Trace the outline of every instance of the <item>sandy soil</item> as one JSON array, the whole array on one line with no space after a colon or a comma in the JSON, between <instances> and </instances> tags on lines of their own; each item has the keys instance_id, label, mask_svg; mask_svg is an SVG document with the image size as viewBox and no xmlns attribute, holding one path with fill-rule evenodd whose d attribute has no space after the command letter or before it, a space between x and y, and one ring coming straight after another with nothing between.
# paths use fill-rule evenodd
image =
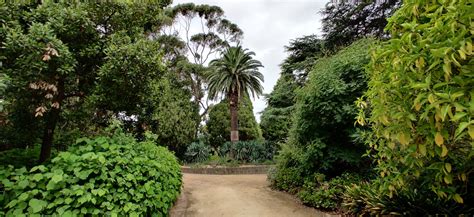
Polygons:
<instances>
[{"instance_id":1,"label":"sandy soil","mask_svg":"<svg viewBox=\"0 0 474 217\"><path fill-rule=\"evenodd\" d=\"M291 196L282 192L273 191L268 186L265 175L210 175L184 174L184 194L172 211L170 216L179 217L183 216L190 217L211 217L218 216L233 217L240 216L251 217L255 216L262 217L296 217L319 216L332 216L330 215L302 205L297 200Z\"/></svg>"}]
</instances>

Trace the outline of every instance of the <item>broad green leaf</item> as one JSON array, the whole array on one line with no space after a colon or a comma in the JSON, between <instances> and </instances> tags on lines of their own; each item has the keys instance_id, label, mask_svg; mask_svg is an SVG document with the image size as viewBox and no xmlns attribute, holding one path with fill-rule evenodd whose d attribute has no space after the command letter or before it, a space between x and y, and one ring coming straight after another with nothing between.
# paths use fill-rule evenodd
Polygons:
<instances>
[{"instance_id":1,"label":"broad green leaf","mask_svg":"<svg viewBox=\"0 0 474 217\"><path fill-rule=\"evenodd\" d=\"M46 201L40 200L34 198L29 201L29 205L32 209L33 214L34 213L37 213L43 210L44 207L46 207L47 203Z\"/></svg>"},{"instance_id":2,"label":"broad green leaf","mask_svg":"<svg viewBox=\"0 0 474 217\"><path fill-rule=\"evenodd\" d=\"M29 181L25 179L23 180L22 180L18 182L18 186L22 189L26 188L29 184Z\"/></svg>"},{"instance_id":3,"label":"broad green leaf","mask_svg":"<svg viewBox=\"0 0 474 217\"><path fill-rule=\"evenodd\" d=\"M51 181L55 183L57 183L63 180L63 176L59 174L56 174L52 176Z\"/></svg>"}]
</instances>

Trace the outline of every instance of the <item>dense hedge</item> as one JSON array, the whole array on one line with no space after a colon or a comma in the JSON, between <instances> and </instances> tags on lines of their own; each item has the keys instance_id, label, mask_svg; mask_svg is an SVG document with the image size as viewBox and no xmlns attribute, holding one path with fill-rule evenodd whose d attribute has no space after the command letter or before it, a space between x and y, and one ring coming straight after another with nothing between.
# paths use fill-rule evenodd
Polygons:
<instances>
[{"instance_id":1,"label":"dense hedge","mask_svg":"<svg viewBox=\"0 0 474 217\"><path fill-rule=\"evenodd\" d=\"M179 164L173 154L163 147L158 147L151 142L136 142L134 138L117 131L112 137L100 137L93 139L82 138L68 151L60 153L48 164L34 167L30 170L24 169L4 168L0 170L1 189L3 193L0 201L6 216L36 215L46 215L67 216L82 215L115 216L119 215L136 216L166 216L170 207L179 194L181 185L181 173Z\"/></svg>"},{"instance_id":2,"label":"dense hedge","mask_svg":"<svg viewBox=\"0 0 474 217\"><path fill-rule=\"evenodd\" d=\"M345 189L337 184L342 174L360 172L370 168L370 162L362 157L367 149L358 135L365 129L353 126L358 110L354 102L361 96L367 87L367 81L365 75L365 65L370 61L369 49L377 42L371 39L364 39L356 42L333 55L321 58L316 61L304 87L298 91L293 121L288 140L283 146L277 157L277 164L276 169L271 176L271 183L274 188L296 194L307 204L316 207L330 209L337 209L342 201L342 193ZM323 174L330 184L326 184L314 180L315 174ZM333 186L328 189L326 185Z\"/></svg>"}]
</instances>

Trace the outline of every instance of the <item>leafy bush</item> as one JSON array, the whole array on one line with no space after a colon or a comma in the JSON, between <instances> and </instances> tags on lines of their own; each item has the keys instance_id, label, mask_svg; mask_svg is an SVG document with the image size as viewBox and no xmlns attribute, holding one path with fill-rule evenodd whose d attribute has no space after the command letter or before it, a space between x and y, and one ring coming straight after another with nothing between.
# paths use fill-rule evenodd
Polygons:
<instances>
[{"instance_id":1,"label":"leafy bush","mask_svg":"<svg viewBox=\"0 0 474 217\"><path fill-rule=\"evenodd\" d=\"M211 154L211 147L203 142L199 141L200 142L195 142L190 144L187 148L185 155L186 159L186 162L191 163L198 163L206 161L210 158Z\"/></svg>"},{"instance_id":2,"label":"leafy bush","mask_svg":"<svg viewBox=\"0 0 474 217\"><path fill-rule=\"evenodd\" d=\"M327 181L324 181L325 175L316 173L311 178L307 178L301 190L299 191L298 196L304 203L313 207L333 210L335 209L339 209L343 200L342 196L346 190L345 186L360 182L361 178L357 175L346 173L339 176L331 179Z\"/></svg>"},{"instance_id":3,"label":"leafy bush","mask_svg":"<svg viewBox=\"0 0 474 217\"><path fill-rule=\"evenodd\" d=\"M368 69L370 78L369 89L365 96L368 102L363 100L359 101L360 106L368 109L360 111L359 123L371 125L375 138L370 145L375 151L374 157L377 162L382 182L375 195L386 195L401 202L407 197L412 197L412 192L419 192L424 199L419 207L435 202L446 210L453 206L449 201L472 206L474 199L472 192L472 180L474 168L473 152L474 126L474 112L473 45L474 33L472 19L474 4L468 0L424 1L406 1L390 20L386 28L391 34L391 38L374 51ZM435 214L436 210L441 210L439 214L448 213L439 208L426 213ZM419 196L414 195L414 201L418 201ZM421 213L422 208L413 207ZM365 118L366 113L370 113L369 118ZM431 200L429 195L437 197Z\"/></svg>"},{"instance_id":4,"label":"leafy bush","mask_svg":"<svg viewBox=\"0 0 474 217\"><path fill-rule=\"evenodd\" d=\"M414 216L425 216L428 214L443 213L448 216L471 216L474 212L474 208L457 203L454 201L446 201L436 196L433 191L425 187L421 184L414 188L408 188L391 197L389 196L388 192L383 192L380 190L385 181L382 179L376 179L369 182L360 182L357 184L347 185L342 197L343 198L342 209L347 213L356 213L360 215L370 215L374 216L379 215L391 215Z\"/></svg>"},{"instance_id":5,"label":"leafy bush","mask_svg":"<svg viewBox=\"0 0 474 217\"><path fill-rule=\"evenodd\" d=\"M10 168L1 172L3 196L0 201L6 216L19 216L23 214L34 215L45 215L68 216L80 215L111 216L123 215L136 216L166 216L170 207L179 194L181 186L181 173L179 164L173 154L163 147L159 147L150 142L138 142L132 137L117 131L110 137L98 137L94 139L85 138L78 140L77 144L65 152L61 152L52 160L50 164L37 166L28 171L24 168L14 170Z\"/></svg>"},{"instance_id":6,"label":"leafy bush","mask_svg":"<svg viewBox=\"0 0 474 217\"><path fill-rule=\"evenodd\" d=\"M219 149L219 156L230 156L232 152L233 152L234 156L231 156L236 160L242 162L260 163L268 160L272 160L274 155L275 155L278 148L276 144L270 142L250 141L240 141L235 143L229 142L224 143Z\"/></svg>"},{"instance_id":7,"label":"leafy bush","mask_svg":"<svg viewBox=\"0 0 474 217\"><path fill-rule=\"evenodd\" d=\"M354 121L358 110L354 102L361 96L366 89L365 65L369 62L369 48L376 43L373 39L364 39L356 42L333 55L318 59L309 75L309 79L304 87L298 91L294 115L288 143L304 156L296 158L306 158L299 161L306 170L307 176L317 172L332 176L337 176L347 171L360 169L364 163L362 156L366 149L365 145L354 142L351 136L355 132Z\"/></svg>"}]
</instances>

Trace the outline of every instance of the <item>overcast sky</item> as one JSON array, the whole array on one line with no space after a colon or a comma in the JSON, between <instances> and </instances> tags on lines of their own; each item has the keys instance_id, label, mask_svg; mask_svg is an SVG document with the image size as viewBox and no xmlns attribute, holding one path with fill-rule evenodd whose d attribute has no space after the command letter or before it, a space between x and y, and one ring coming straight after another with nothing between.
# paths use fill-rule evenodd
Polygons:
<instances>
[{"instance_id":1,"label":"overcast sky","mask_svg":"<svg viewBox=\"0 0 474 217\"><path fill-rule=\"evenodd\" d=\"M224 10L226 18L240 27L244 33L244 37L242 43L243 47L255 52L256 54L256 59L260 60L264 66L261 71L265 77L264 85L264 93L270 93L278 78L280 70L279 65L287 55L284 50L284 46L288 44L290 40L306 35L314 34L321 35L321 17L318 12L322 9L328 0L174 0L174 4L192 2L196 4L203 4L216 5L220 7ZM259 122L259 113L267 106L263 96L258 99L253 100L254 112Z\"/></svg>"}]
</instances>

